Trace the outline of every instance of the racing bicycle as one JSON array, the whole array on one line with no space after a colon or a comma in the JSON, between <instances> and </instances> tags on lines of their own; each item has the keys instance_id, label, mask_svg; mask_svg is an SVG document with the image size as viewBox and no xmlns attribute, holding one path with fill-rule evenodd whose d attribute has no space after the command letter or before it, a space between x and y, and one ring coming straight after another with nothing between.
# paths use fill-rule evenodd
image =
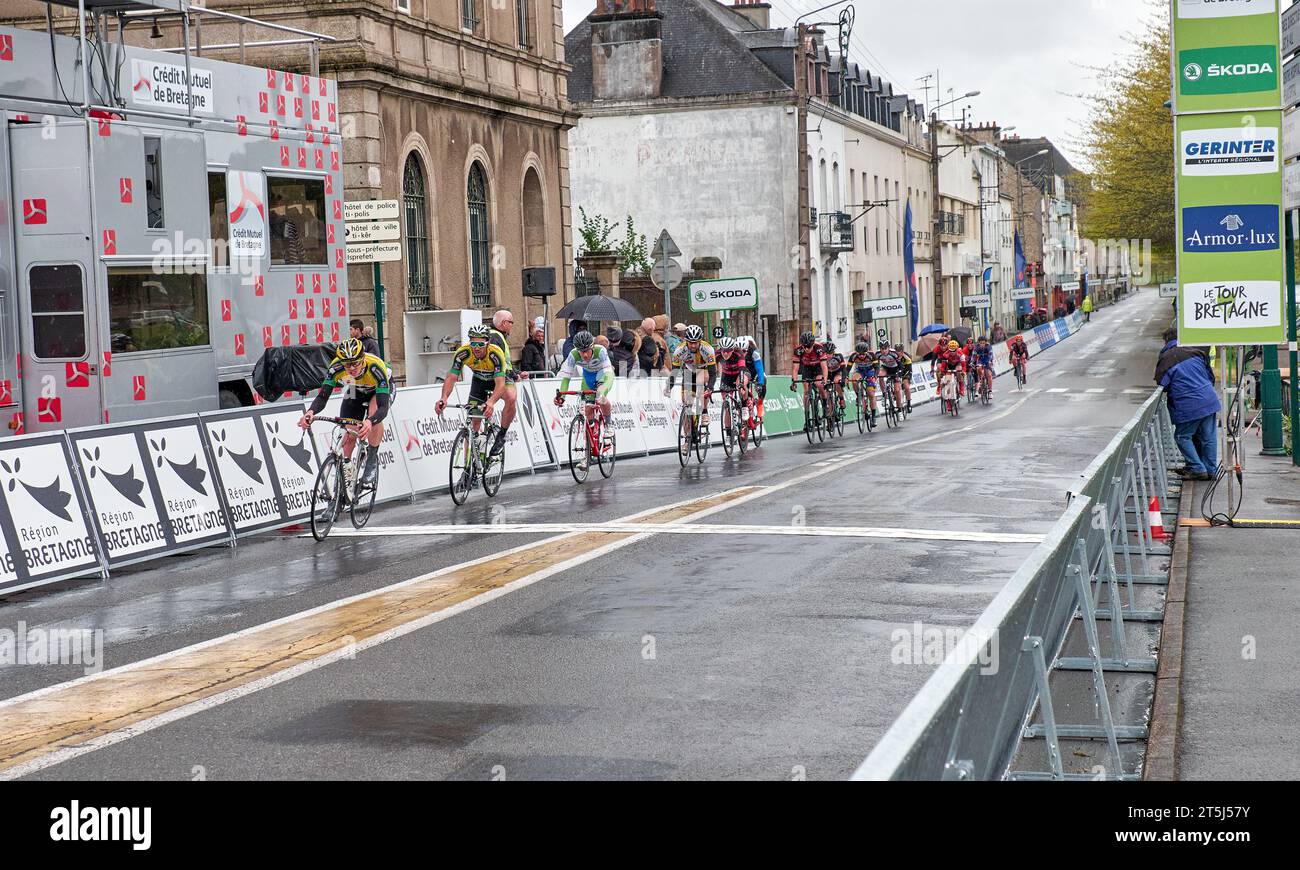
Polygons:
<instances>
[{"instance_id":1,"label":"racing bicycle","mask_svg":"<svg viewBox=\"0 0 1300 870\"><path fill-rule=\"evenodd\" d=\"M460 430L453 441L450 458L449 490L454 503L460 505L464 504L471 489L480 482L487 497L494 497L499 490L504 473L505 456L504 450L494 456L488 454L500 427L482 414L482 405L472 402L468 404L449 404L444 407L466 410L466 414ZM475 433L473 425L479 421L481 431Z\"/></svg>"},{"instance_id":2,"label":"racing bicycle","mask_svg":"<svg viewBox=\"0 0 1300 870\"><path fill-rule=\"evenodd\" d=\"M363 472L368 452L374 449L364 439L358 438L351 459L344 457L343 446L348 434L356 436L361 420L316 415L311 422L325 422L335 426L329 435L329 448L319 470L312 490L310 524L313 537L318 541L325 540L345 505L349 510L351 522L355 529L363 529L371 515L377 494L378 476L374 486L365 485Z\"/></svg>"},{"instance_id":3,"label":"racing bicycle","mask_svg":"<svg viewBox=\"0 0 1300 870\"><path fill-rule=\"evenodd\" d=\"M580 396L583 400L584 407L576 414L569 427L568 446L571 473L577 483L584 483L589 475L591 459L595 458L602 477L611 478L616 458L616 434L612 423L607 419L601 406L596 400L597 390L584 390L578 391L557 391L557 396ZM586 405L594 406L589 418L586 412Z\"/></svg>"}]
</instances>

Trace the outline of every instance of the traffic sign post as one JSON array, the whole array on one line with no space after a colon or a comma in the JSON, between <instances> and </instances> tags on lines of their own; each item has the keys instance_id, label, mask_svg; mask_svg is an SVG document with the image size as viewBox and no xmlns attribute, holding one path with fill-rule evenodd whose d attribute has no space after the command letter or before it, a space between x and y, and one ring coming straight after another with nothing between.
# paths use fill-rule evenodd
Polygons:
<instances>
[{"instance_id":1,"label":"traffic sign post","mask_svg":"<svg viewBox=\"0 0 1300 870\"><path fill-rule=\"evenodd\" d=\"M671 329L672 323L670 291L678 287L683 277L680 265L671 258L683 255L665 227L656 240L652 249L652 265L650 277L653 284L664 292L664 310Z\"/></svg>"},{"instance_id":2,"label":"traffic sign post","mask_svg":"<svg viewBox=\"0 0 1300 870\"><path fill-rule=\"evenodd\" d=\"M384 328L386 320L385 289L381 280L380 262L400 261L402 254L400 223L400 203L397 199L345 202L343 207L346 263L372 263L372 269L377 340L381 356L385 356L385 335Z\"/></svg>"}]
</instances>

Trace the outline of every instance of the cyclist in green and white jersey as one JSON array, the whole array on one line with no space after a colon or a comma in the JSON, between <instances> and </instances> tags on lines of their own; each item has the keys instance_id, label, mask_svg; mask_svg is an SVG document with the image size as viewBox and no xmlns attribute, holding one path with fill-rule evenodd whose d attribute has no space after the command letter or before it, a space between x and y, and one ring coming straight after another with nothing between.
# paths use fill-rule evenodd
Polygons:
<instances>
[{"instance_id":1,"label":"cyclist in green and white jersey","mask_svg":"<svg viewBox=\"0 0 1300 870\"><path fill-rule=\"evenodd\" d=\"M573 348L561 367L559 375L562 381L554 401L558 407L565 401L562 393L568 391L570 382L581 371L585 390L597 390L595 400L600 406L607 420L612 420L612 410L608 396L614 384L615 373L611 358L605 348L596 344L590 332L584 330L573 335ZM591 400L584 403L586 416L590 420Z\"/></svg>"}]
</instances>

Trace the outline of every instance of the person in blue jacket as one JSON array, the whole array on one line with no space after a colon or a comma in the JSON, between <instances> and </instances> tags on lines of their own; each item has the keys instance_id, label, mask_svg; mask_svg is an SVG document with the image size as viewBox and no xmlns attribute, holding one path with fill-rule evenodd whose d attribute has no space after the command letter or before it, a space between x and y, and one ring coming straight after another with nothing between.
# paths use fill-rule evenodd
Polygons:
<instances>
[{"instance_id":1,"label":"person in blue jacket","mask_svg":"<svg viewBox=\"0 0 1300 870\"><path fill-rule=\"evenodd\" d=\"M1178 346L1177 329L1171 328L1164 333L1165 345L1159 357L1155 372L1155 381L1165 390L1171 421L1175 427L1175 439L1186 460L1183 476L1200 480L1210 480L1218 468L1216 419L1221 407L1208 355L1203 348Z\"/></svg>"}]
</instances>

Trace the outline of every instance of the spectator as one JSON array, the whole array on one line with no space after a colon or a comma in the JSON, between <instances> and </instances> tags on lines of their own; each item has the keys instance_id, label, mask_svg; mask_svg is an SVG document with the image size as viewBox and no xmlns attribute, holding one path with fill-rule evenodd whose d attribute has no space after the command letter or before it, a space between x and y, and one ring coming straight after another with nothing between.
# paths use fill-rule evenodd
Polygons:
<instances>
[{"instance_id":1,"label":"spectator","mask_svg":"<svg viewBox=\"0 0 1300 870\"><path fill-rule=\"evenodd\" d=\"M358 318L354 318L349 322L350 330L350 337L360 339L366 353L371 354L377 357L381 355L378 343L372 336L362 320Z\"/></svg>"},{"instance_id":2,"label":"spectator","mask_svg":"<svg viewBox=\"0 0 1300 870\"><path fill-rule=\"evenodd\" d=\"M1183 477L1209 481L1218 469L1217 452L1217 414L1221 408L1208 355L1204 349L1178 346L1176 328L1171 328L1164 333L1165 345L1159 356L1154 379L1166 392L1171 422L1175 425L1175 439L1187 462Z\"/></svg>"},{"instance_id":3,"label":"spectator","mask_svg":"<svg viewBox=\"0 0 1300 870\"><path fill-rule=\"evenodd\" d=\"M1074 313L1076 305L1073 295L1072 295L1066 299L1066 314L1069 315Z\"/></svg>"},{"instance_id":4,"label":"spectator","mask_svg":"<svg viewBox=\"0 0 1300 870\"><path fill-rule=\"evenodd\" d=\"M1089 295L1084 298L1082 305L1082 311L1085 318L1085 322L1090 322L1090 318L1093 308L1093 304L1091 295Z\"/></svg>"},{"instance_id":5,"label":"spectator","mask_svg":"<svg viewBox=\"0 0 1300 870\"><path fill-rule=\"evenodd\" d=\"M660 345L656 330L656 321L652 318L644 318L639 329L641 340L637 348L637 360L639 368L644 375L649 376L663 368L663 359L666 354L666 348Z\"/></svg>"},{"instance_id":6,"label":"spectator","mask_svg":"<svg viewBox=\"0 0 1300 870\"><path fill-rule=\"evenodd\" d=\"M607 350L610 348L610 343L608 339L605 335L597 335L594 339L596 344L599 345Z\"/></svg>"},{"instance_id":7,"label":"spectator","mask_svg":"<svg viewBox=\"0 0 1300 870\"><path fill-rule=\"evenodd\" d=\"M662 357L656 371L666 374L670 365L669 346L667 341L668 329L668 317L663 314L654 316L655 329L654 340L661 347Z\"/></svg>"},{"instance_id":8,"label":"spectator","mask_svg":"<svg viewBox=\"0 0 1300 870\"><path fill-rule=\"evenodd\" d=\"M607 336L610 342L610 358L617 376L628 377L636 367L636 359L633 349L635 337L631 330L624 331L616 327L611 327L607 332Z\"/></svg>"},{"instance_id":9,"label":"spectator","mask_svg":"<svg viewBox=\"0 0 1300 870\"><path fill-rule=\"evenodd\" d=\"M1006 341L1007 337L1006 331L999 323L995 323L992 328L990 338L991 343L996 344Z\"/></svg>"},{"instance_id":10,"label":"spectator","mask_svg":"<svg viewBox=\"0 0 1300 870\"><path fill-rule=\"evenodd\" d=\"M529 337L524 346L521 367L524 372L541 372L547 370L543 329L535 327L531 332Z\"/></svg>"},{"instance_id":11,"label":"spectator","mask_svg":"<svg viewBox=\"0 0 1300 870\"><path fill-rule=\"evenodd\" d=\"M566 360L573 349L573 337L576 333L587 329L587 325L586 321L580 320L572 320L568 322L567 337L562 346L561 355Z\"/></svg>"},{"instance_id":12,"label":"spectator","mask_svg":"<svg viewBox=\"0 0 1300 870\"><path fill-rule=\"evenodd\" d=\"M667 336L667 349L670 356L675 353L677 346L684 340L682 336L686 328L684 323L679 322L673 325L671 334Z\"/></svg>"}]
</instances>

